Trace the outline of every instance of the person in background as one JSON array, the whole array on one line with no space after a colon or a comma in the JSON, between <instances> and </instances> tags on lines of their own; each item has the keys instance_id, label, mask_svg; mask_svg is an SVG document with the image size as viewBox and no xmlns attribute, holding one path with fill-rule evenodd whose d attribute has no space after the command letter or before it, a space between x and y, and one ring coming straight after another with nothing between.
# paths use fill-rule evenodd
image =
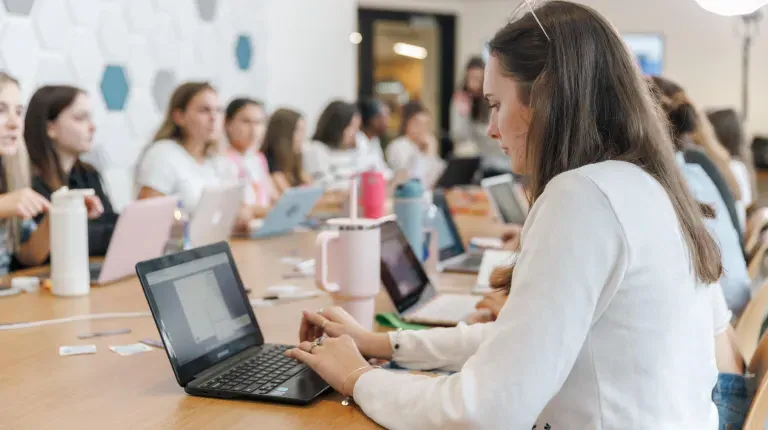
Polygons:
<instances>
[{"instance_id":1,"label":"person in background","mask_svg":"<svg viewBox=\"0 0 768 430\"><path fill-rule=\"evenodd\" d=\"M258 101L247 98L237 98L228 105L225 111L225 131L229 145L225 152L220 158L226 169L233 171L238 180L245 183L244 192L244 210L249 211L251 218L260 218L266 215L276 197L275 188L271 179L267 160L261 149L264 140L267 119L263 104Z\"/></svg>"},{"instance_id":2,"label":"person in background","mask_svg":"<svg viewBox=\"0 0 768 430\"><path fill-rule=\"evenodd\" d=\"M385 162L381 138L386 135L390 117L389 108L379 100L374 98L363 98L357 103L361 118L361 130L357 133L356 140L358 155L358 166L363 169L373 169L382 173L387 180L393 179L393 172Z\"/></svg>"},{"instance_id":3,"label":"person in background","mask_svg":"<svg viewBox=\"0 0 768 430\"><path fill-rule=\"evenodd\" d=\"M685 145L697 128L698 115L692 105L679 99L671 99L665 95L661 86L654 84L662 81L662 77L651 80L653 92L667 116L678 165L688 186L696 199L701 204L705 225L719 246L721 259L724 270L719 282L722 287L728 307L738 317L749 302L751 281L749 277L742 247L739 242L738 232L731 221L725 204L712 180L698 164L688 163L683 153Z\"/></svg>"},{"instance_id":4,"label":"person in background","mask_svg":"<svg viewBox=\"0 0 768 430\"><path fill-rule=\"evenodd\" d=\"M78 159L81 155L91 150L95 128L92 118L92 110L89 96L81 89L65 85L43 86L35 92L29 102L25 119L24 136L31 162L33 189L50 201L53 192L64 186L73 189L93 189L104 207L101 217L88 221L88 241L90 256L105 256L118 218L104 189L101 176L95 167ZM35 221L40 222L43 215L39 215Z\"/></svg>"},{"instance_id":5,"label":"person in background","mask_svg":"<svg viewBox=\"0 0 768 430\"><path fill-rule=\"evenodd\" d=\"M460 89L454 93L451 105L451 137L454 143L454 153L462 153L462 144L468 144L474 149L469 153L476 152L482 159L482 165L484 176L488 177L510 172L508 159L501 150L497 142L487 136L486 131L488 126L489 112L488 104L483 95L483 79L485 63L481 57L472 57L466 65L464 79Z\"/></svg>"},{"instance_id":6,"label":"person in background","mask_svg":"<svg viewBox=\"0 0 768 430\"><path fill-rule=\"evenodd\" d=\"M269 119L264 140L263 151L267 160L268 165L277 193L281 194L290 188L309 184L313 182L303 170L302 151L306 137L306 124L304 118L296 111L283 108L273 113Z\"/></svg>"},{"instance_id":7,"label":"person in background","mask_svg":"<svg viewBox=\"0 0 768 430\"><path fill-rule=\"evenodd\" d=\"M402 107L400 136L389 144L386 149L386 158L393 170L399 175L404 175L410 178L418 178L427 188L432 188L445 167L445 163L437 154L438 140L431 131L431 120L428 112L419 102L410 102Z\"/></svg>"},{"instance_id":8,"label":"person in background","mask_svg":"<svg viewBox=\"0 0 768 430\"><path fill-rule=\"evenodd\" d=\"M216 156L221 125L221 106L215 89L208 82L188 82L177 87L171 97L165 116L150 145L139 160L136 179L139 199L168 195L177 195L183 207L189 214L193 214L205 188L219 185L234 180L232 173L222 168Z\"/></svg>"},{"instance_id":9,"label":"person in background","mask_svg":"<svg viewBox=\"0 0 768 430\"><path fill-rule=\"evenodd\" d=\"M590 7L565 1L549 1L508 22L488 43L490 55L483 88L491 108L489 135L500 141L515 173L527 176L531 209L522 232L520 252L514 265L495 271L492 285L510 295L495 323L383 333L369 332L339 307L303 313L299 347L285 353L307 364L340 393L352 397L362 411L383 427L427 430L448 428L529 429L583 429L658 428L715 429L719 415L710 395L717 379L711 287L723 274L718 249L702 221L700 211L675 163L673 147L661 115L634 60L614 26ZM434 378L373 368L364 357L391 359L404 368L458 370L455 374Z\"/></svg>"},{"instance_id":10,"label":"person in background","mask_svg":"<svg viewBox=\"0 0 768 430\"><path fill-rule=\"evenodd\" d=\"M358 154L355 148L357 144L356 138L360 129L361 121L356 105L342 101L333 101L324 109L319 118L312 141L307 144L304 153L303 161L305 171L315 180L330 184L339 179L345 179L364 169L363 165L358 164Z\"/></svg>"},{"instance_id":11,"label":"person in background","mask_svg":"<svg viewBox=\"0 0 768 430\"><path fill-rule=\"evenodd\" d=\"M738 213L743 212L744 208L739 201L740 192L738 188L738 183L734 178L730 170L727 153L724 163L719 149L724 150L717 141L708 119L696 108L680 86L673 82L660 77L652 77L653 83L666 98L677 104L687 104L693 107L696 115L696 130L685 137L681 142L685 162L700 165L715 185L726 206L730 219L739 236L739 243L744 249L744 239L740 222L741 217Z\"/></svg>"},{"instance_id":12,"label":"person in background","mask_svg":"<svg viewBox=\"0 0 768 430\"><path fill-rule=\"evenodd\" d=\"M48 200L30 187L29 159L26 146L23 141L24 131L23 107L18 81L4 72L0 72L0 275L6 275L11 267L12 256L23 266L34 266L44 264L50 253L50 223L48 215L50 204ZM89 218L99 217L103 209L97 196L84 198ZM39 223L33 221L38 216Z\"/></svg>"},{"instance_id":13,"label":"person in background","mask_svg":"<svg viewBox=\"0 0 768 430\"><path fill-rule=\"evenodd\" d=\"M744 134L741 119L734 109L724 109L708 113L708 117L713 127L718 140L728 151L731 157L730 162L730 169L739 184L743 205L748 208L754 203L754 199L757 194L757 182L752 154L748 147ZM741 220L743 228L747 220Z\"/></svg>"}]
</instances>

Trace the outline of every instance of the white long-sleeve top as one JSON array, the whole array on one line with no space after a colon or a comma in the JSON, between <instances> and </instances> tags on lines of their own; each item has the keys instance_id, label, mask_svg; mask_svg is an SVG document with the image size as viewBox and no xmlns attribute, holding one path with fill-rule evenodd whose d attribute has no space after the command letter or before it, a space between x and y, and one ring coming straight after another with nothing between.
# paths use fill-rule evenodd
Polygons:
<instances>
[{"instance_id":1,"label":"white long-sleeve top","mask_svg":"<svg viewBox=\"0 0 768 430\"><path fill-rule=\"evenodd\" d=\"M522 231L522 245L507 301L495 323L392 334L389 340L400 345L392 358L405 367L461 369L454 375L431 378L376 369L361 375L354 388L354 399L366 414L381 425L396 429L559 429L717 429L718 415L710 396L718 374L715 363L711 290L697 282L679 224L667 193L656 180L636 166L624 162L608 161L565 172L551 181L533 207Z\"/></svg>"}]
</instances>

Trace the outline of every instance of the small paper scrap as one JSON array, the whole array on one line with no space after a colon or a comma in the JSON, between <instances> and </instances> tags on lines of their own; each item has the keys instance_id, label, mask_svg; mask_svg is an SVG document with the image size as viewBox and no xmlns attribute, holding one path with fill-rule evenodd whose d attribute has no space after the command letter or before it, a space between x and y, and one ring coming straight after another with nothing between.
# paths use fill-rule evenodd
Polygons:
<instances>
[{"instance_id":1,"label":"small paper scrap","mask_svg":"<svg viewBox=\"0 0 768 430\"><path fill-rule=\"evenodd\" d=\"M152 348L142 343L135 343L137 344L122 345L114 346L110 346L109 349L121 356L128 356L144 352L152 351Z\"/></svg>"},{"instance_id":2,"label":"small paper scrap","mask_svg":"<svg viewBox=\"0 0 768 430\"><path fill-rule=\"evenodd\" d=\"M89 354L95 354L97 351L96 345L77 345L73 346L59 346L59 355L62 356L80 355Z\"/></svg>"}]
</instances>

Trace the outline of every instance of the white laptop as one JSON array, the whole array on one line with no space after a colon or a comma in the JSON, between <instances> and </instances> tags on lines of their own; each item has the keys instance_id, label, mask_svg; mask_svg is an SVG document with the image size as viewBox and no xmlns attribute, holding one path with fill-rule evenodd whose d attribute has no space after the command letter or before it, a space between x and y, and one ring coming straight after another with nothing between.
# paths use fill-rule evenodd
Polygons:
<instances>
[{"instance_id":1,"label":"white laptop","mask_svg":"<svg viewBox=\"0 0 768 430\"><path fill-rule=\"evenodd\" d=\"M516 182L511 174L507 174L483 179L481 185L485 192L499 220L505 224L523 224L527 216L529 208L521 186Z\"/></svg>"},{"instance_id":2,"label":"white laptop","mask_svg":"<svg viewBox=\"0 0 768 430\"><path fill-rule=\"evenodd\" d=\"M134 274L136 262L156 258L162 255L169 237L178 198L174 196L168 196L134 201L124 209L119 217L113 232L103 263L90 263L91 282L96 285L102 285L116 281Z\"/></svg>"},{"instance_id":3,"label":"white laptop","mask_svg":"<svg viewBox=\"0 0 768 430\"><path fill-rule=\"evenodd\" d=\"M238 183L205 189L190 220L189 227L190 247L199 247L227 240L231 234L242 205L243 197L243 184Z\"/></svg>"},{"instance_id":4,"label":"white laptop","mask_svg":"<svg viewBox=\"0 0 768 430\"><path fill-rule=\"evenodd\" d=\"M311 187L297 187L286 190L278 201L263 220L255 220L251 224L251 232L250 237L255 239L275 236L291 232L295 228L306 219L310 212L324 193L323 188L313 186Z\"/></svg>"},{"instance_id":5,"label":"white laptop","mask_svg":"<svg viewBox=\"0 0 768 430\"><path fill-rule=\"evenodd\" d=\"M475 312L475 306L481 298L467 294L439 294L425 272L423 266L414 253L395 220L391 220L384 223L381 230L381 274L382 282L395 307L395 311L399 318L410 323L445 326L452 326L464 321Z\"/></svg>"}]
</instances>

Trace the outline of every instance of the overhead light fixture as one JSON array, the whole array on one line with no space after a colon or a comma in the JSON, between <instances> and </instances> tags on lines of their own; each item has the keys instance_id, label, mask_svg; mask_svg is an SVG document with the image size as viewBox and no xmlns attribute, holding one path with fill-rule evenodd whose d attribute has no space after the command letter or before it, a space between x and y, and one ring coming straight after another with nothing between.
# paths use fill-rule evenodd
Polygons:
<instances>
[{"instance_id":1,"label":"overhead light fixture","mask_svg":"<svg viewBox=\"0 0 768 430\"><path fill-rule=\"evenodd\" d=\"M703 9L716 14L724 16L731 16L748 15L754 13L762 7L768 5L768 0L695 0Z\"/></svg>"},{"instance_id":2,"label":"overhead light fixture","mask_svg":"<svg viewBox=\"0 0 768 430\"><path fill-rule=\"evenodd\" d=\"M362 37L361 33L357 32L351 32L349 36L349 41L353 44L360 44L362 41Z\"/></svg>"},{"instance_id":3,"label":"overhead light fixture","mask_svg":"<svg viewBox=\"0 0 768 430\"><path fill-rule=\"evenodd\" d=\"M394 44L393 48L395 53L399 55L422 60L426 58L428 54L428 52L426 48L415 45L399 42Z\"/></svg>"}]
</instances>

